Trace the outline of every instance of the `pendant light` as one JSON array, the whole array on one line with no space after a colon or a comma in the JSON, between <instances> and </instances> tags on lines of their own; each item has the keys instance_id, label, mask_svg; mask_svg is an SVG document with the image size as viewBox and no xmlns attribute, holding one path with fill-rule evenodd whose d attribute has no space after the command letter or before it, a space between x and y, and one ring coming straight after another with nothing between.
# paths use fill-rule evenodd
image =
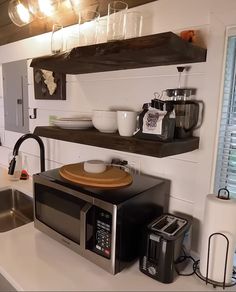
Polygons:
<instances>
[{"instance_id":1,"label":"pendant light","mask_svg":"<svg viewBox=\"0 0 236 292\"><path fill-rule=\"evenodd\" d=\"M50 17L54 15L56 13L61 1L59 0L28 0L29 6L30 11L38 18Z\"/></svg>"},{"instance_id":2,"label":"pendant light","mask_svg":"<svg viewBox=\"0 0 236 292\"><path fill-rule=\"evenodd\" d=\"M28 24L34 20L34 17L29 8L27 1L23 0L12 0L9 2L8 9L8 14L12 22L16 25L20 27Z\"/></svg>"}]
</instances>

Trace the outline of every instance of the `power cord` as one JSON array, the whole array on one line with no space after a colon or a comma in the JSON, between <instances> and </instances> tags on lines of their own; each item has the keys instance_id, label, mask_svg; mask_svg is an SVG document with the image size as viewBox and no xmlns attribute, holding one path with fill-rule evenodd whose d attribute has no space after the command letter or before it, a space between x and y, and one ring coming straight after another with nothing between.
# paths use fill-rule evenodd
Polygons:
<instances>
[{"instance_id":1,"label":"power cord","mask_svg":"<svg viewBox=\"0 0 236 292\"><path fill-rule=\"evenodd\" d=\"M193 276L191 275L195 274L194 263L195 265L196 261L192 256L188 255L187 254L183 247L182 250L183 255L182 255L176 260L174 264L175 266L176 273L181 276ZM193 262L193 271L189 273L181 273L178 267L179 264L183 264L186 260L187 261L190 260Z\"/></svg>"},{"instance_id":2,"label":"power cord","mask_svg":"<svg viewBox=\"0 0 236 292\"><path fill-rule=\"evenodd\" d=\"M175 268L177 274L181 276L191 276L195 274L198 278L204 281L206 281L206 280L199 272L199 264L200 260L196 260L190 255L188 255L184 249L183 247L182 250L183 255L182 255L176 260L174 264ZM183 263L188 260L191 260L193 264L192 267L192 271L189 273L181 273L178 267L178 265L182 263L183 265ZM231 287L236 285L236 271L234 267L233 271L233 275L232 278L233 282L229 284L226 284L225 287ZM210 285L211 283L214 287L219 286L223 287L216 282L210 280L209 283Z\"/></svg>"}]
</instances>

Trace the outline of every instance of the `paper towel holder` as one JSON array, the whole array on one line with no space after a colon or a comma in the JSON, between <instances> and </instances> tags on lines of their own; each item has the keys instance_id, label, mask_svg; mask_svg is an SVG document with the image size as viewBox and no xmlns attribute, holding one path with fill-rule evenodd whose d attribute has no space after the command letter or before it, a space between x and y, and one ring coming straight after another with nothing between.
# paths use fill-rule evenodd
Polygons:
<instances>
[{"instance_id":1,"label":"paper towel holder","mask_svg":"<svg viewBox=\"0 0 236 292\"><path fill-rule=\"evenodd\" d=\"M207 242L206 251L206 262L203 259L203 263L207 263L206 264L206 265L202 270L203 273L205 273L205 276L201 273L199 264L200 260L196 261L194 265L194 271L197 276L203 281L207 284L211 284L214 288L218 287L222 287L224 289L227 287L231 287L236 285L236 279L232 273L231 277L231 282L228 274L230 270L228 266L228 257L230 250L230 238L219 230L218 231L211 233L208 234L208 237L206 237L208 244ZM209 269L212 263L211 264L210 257L210 253L212 248L211 245L211 240L216 237L220 237L223 238L224 242L226 243L225 247L225 251L223 249L223 254L221 255L225 258L223 259L222 257L222 262L224 262L224 266L220 264L220 270L222 266L222 270L223 274L221 279L217 279L218 281L209 278ZM230 197L230 193L228 189L226 187L218 189L218 194L214 196L212 194L212 198L216 198L216 200L221 201L219 200L226 201L232 201ZM233 266L232 268L232 272L233 272ZM224 252L225 252L225 256L224 257ZM226 280L226 276L227 278L227 283Z\"/></svg>"},{"instance_id":2,"label":"paper towel holder","mask_svg":"<svg viewBox=\"0 0 236 292\"><path fill-rule=\"evenodd\" d=\"M231 280L233 281L230 283L226 283L226 272L228 255L229 245L229 241L228 237L225 234L217 232L211 234L208 239L208 247L207 266L206 277L204 277L201 273L199 268L199 264L200 260L196 261L195 265L194 266L194 271L197 276L207 284L205 285L209 284L213 285L214 288L218 287L222 287L224 289L227 287L231 287L236 285L236 281ZM210 242L213 236L217 236L218 235L223 236L226 240L227 244L226 249L226 254L224 272L224 278L222 282L217 282L213 280L209 279L208 274L209 268L209 264L210 246Z\"/></svg>"},{"instance_id":3,"label":"paper towel holder","mask_svg":"<svg viewBox=\"0 0 236 292\"><path fill-rule=\"evenodd\" d=\"M228 257L229 245L229 241L228 237L225 234L217 232L211 234L208 239L208 245L207 262L206 280L206 284L213 282L214 283L212 283L214 287L217 286L223 287L224 290L226 286L226 275L227 265ZM225 238L227 244L226 247L225 263L224 270L224 275L223 282L219 282L218 285L216 283L218 282L213 281L208 278L209 273L209 269L210 253L211 240L213 236L217 236L217 235L221 236ZM229 191L228 194L229 196Z\"/></svg>"},{"instance_id":4,"label":"paper towel holder","mask_svg":"<svg viewBox=\"0 0 236 292\"><path fill-rule=\"evenodd\" d=\"M212 284L214 288L217 287L221 287L225 290L225 287L230 287L236 285L236 281L231 281L231 283L226 283L226 276L228 259L229 247L229 241L228 237L224 234L220 232L217 232L210 234L208 238L207 255L206 278L201 273L198 265L199 261L198 262L195 268L195 272L199 278L203 280L207 284ZM219 236L223 237L226 241L226 247L225 260L224 269L223 280L222 282L218 282L211 279L209 279L209 273L210 257L211 241L214 236ZM217 198L219 199L226 200L230 200L230 193L228 189L226 188L220 188L218 191ZM222 195L223 190L224 191L224 195Z\"/></svg>"}]
</instances>

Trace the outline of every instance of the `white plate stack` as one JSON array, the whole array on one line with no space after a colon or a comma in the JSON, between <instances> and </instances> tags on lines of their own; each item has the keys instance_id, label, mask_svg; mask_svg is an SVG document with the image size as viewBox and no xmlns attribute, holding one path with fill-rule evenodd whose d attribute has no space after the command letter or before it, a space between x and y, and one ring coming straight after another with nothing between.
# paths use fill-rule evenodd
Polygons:
<instances>
[{"instance_id":1,"label":"white plate stack","mask_svg":"<svg viewBox=\"0 0 236 292\"><path fill-rule=\"evenodd\" d=\"M63 129L87 129L93 127L92 119L89 117L70 117L66 118L59 118L54 120L53 123L56 126Z\"/></svg>"}]
</instances>

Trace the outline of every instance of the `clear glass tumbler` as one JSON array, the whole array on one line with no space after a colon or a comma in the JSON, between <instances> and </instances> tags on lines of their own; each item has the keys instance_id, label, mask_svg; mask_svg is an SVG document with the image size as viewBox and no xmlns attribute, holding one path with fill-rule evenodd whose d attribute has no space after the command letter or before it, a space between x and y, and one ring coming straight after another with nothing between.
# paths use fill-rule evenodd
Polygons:
<instances>
[{"instance_id":1,"label":"clear glass tumbler","mask_svg":"<svg viewBox=\"0 0 236 292\"><path fill-rule=\"evenodd\" d=\"M126 22L125 37L126 39L131 38L140 37L142 33L142 31L143 17L141 13L136 11L131 11L127 13Z\"/></svg>"},{"instance_id":2,"label":"clear glass tumbler","mask_svg":"<svg viewBox=\"0 0 236 292\"><path fill-rule=\"evenodd\" d=\"M54 54L59 53L63 51L63 26L59 24L53 24L51 40L51 52Z\"/></svg>"},{"instance_id":3,"label":"clear glass tumbler","mask_svg":"<svg viewBox=\"0 0 236 292\"><path fill-rule=\"evenodd\" d=\"M97 11L89 10L81 10L83 11L79 11L79 40L80 46L87 45L91 45L96 43L97 41L97 34L98 26L100 15Z\"/></svg>"},{"instance_id":4,"label":"clear glass tumbler","mask_svg":"<svg viewBox=\"0 0 236 292\"><path fill-rule=\"evenodd\" d=\"M105 18L100 18L98 25L97 36L97 43L103 43L107 42L107 19Z\"/></svg>"},{"instance_id":5,"label":"clear glass tumbler","mask_svg":"<svg viewBox=\"0 0 236 292\"><path fill-rule=\"evenodd\" d=\"M66 40L66 51L69 51L74 48L79 46L80 45L79 40L79 34L77 33L71 33L67 35Z\"/></svg>"},{"instance_id":6,"label":"clear glass tumbler","mask_svg":"<svg viewBox=\"0 0 236 292\"><path fill-rule=\"evenodd\" d=\"M121 40L125 38L126 17L128 8L128 4L122 1L113 1L108 4L108 10L107 31L107 37L108 41L119 40Z\"/></svg>"}]
</instances>

